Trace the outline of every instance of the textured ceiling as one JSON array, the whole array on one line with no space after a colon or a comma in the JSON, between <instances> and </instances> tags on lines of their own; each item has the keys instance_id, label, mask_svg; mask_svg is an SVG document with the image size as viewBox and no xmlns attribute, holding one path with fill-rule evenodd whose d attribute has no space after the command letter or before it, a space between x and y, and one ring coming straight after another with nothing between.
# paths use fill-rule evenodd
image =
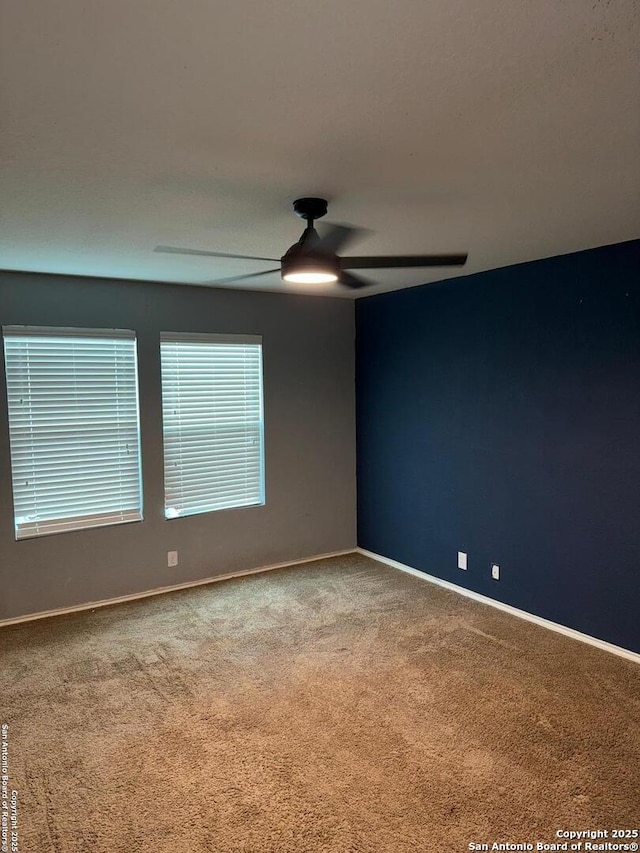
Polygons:
<instances>
[{"instance_id":1,"label":"textured ceiling","mask_svg":"<svg viewBox=\"0 0 640 853\"><path fill-rule=\"evenodd\" d=\"M0 0L1 162L0 268L196 284L266 268L264 263L153 254L156 243L278 258L300 235L303 223L291 214L291 201L301 195L323 195L331 200L328 220L356 224L371 230L349 253L370 254L470 251L464 270L378 272L373 293L638 237L640 215L640 6L636 0L544 0L533 4L505 0L275 0L262 3L239 0L67 0L63 3ZM278 274L235 287L309 292L309 288L280 283ZM310 291L343 295L337 285Z\"/></svg>"}]
</instances>

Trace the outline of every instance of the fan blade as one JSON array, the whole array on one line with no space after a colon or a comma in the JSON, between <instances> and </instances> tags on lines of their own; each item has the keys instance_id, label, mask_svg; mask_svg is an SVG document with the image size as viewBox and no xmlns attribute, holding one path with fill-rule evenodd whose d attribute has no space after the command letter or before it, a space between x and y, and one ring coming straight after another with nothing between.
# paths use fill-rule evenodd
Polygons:
<instances>
[{"instance_id":1,"label":"fan blade","mask_svg":"<svg viewBox=\"0 0 640 853\"><path fill-rule=\"evenodd\" d=\"M419 267L462 266L467 261L468 254L447 254L445 255L408 256L381 256L347 257L341 258L341 265L343 269L363 269L386 268Z\"/></svg>"},{"instance_id":2,"label":"fan blade","mask_svg":"<svg viewBox=\"0 0 640 853\"><path fill-rule=\"evenodd\" d=\"M342 271L340 275L340 284L344 285L351 288L359 288L372 285L374 283L365 280L348 272Z\"/></svg>"},{"instance_id":3,"label":"fan blade","mask_svg":"<svg viewBox=\"0 0 640 853\"><path fill-rule=\"evenodd\" d=\"M321 233L319 243L316 248L319 251L332 255L336 255L347 244L367 233L366 230L350 226L337 224L330 224L325 232Z\"/></svg>"},{"instance_id":4,"label":"fan blade","mask_svg":"<svg viewBox=\"0 0 640 853\"><path fill-rule=\"evenodd\" d=\"M280 259L222 253L212 251L191 249L166 246L156 246L153 252L162 253L179 254L228 258L242 259L247 260L257 260L277 262Z\"/></svg>"},{"instance_id":5,"label":"fan blade","mask_svg":"<svg viewBox=\"0 0 640 853\"><path fill-rule=\"evenodd\" d=\"M203 282L206 285L212 285L228 283L237 281L241 281L252 278L256 278L276 272L280 272L280 267L255 273L252 273L219 279Z\"/></svg>"}]
</instances>

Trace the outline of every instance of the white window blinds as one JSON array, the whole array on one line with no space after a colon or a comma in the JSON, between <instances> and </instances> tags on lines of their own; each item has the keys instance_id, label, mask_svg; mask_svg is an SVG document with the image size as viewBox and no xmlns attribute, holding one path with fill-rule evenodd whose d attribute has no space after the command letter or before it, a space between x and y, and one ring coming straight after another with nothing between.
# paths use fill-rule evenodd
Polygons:
<instances>
[{"instance_id":1,"label":"white window blinds","mask_svg":"<svg viewBox=\"0 0 640 853\"><path fill-rule=\"evenodd\" d=\"M27 327L3 327L4 339L16 539L142 519L139 425L135 333L129 330L34 329Z\"/></svg>"},{"instance_id":2,"label":"white window blinds","mask_svg":"<svg viewBox=\"0 0 640 853\"><path fill-rule=\"evenodd\" d=\"M263 422L261 337L253 337L161 333L161 354L165 479L165 516L171 518L227 508L264 503Z\"/></svg>"}]
</instances>

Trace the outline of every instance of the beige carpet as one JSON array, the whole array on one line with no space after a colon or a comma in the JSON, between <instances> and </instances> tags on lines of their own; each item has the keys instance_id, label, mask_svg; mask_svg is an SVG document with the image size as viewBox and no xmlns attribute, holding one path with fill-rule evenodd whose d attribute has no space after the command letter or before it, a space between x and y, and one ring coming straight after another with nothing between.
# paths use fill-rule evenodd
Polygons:
<instances>
[{"instance_id":1,"label":"beige carpet","mask_svg":"<svg viewBox=\"0 0 640 853\"><path fill-rule=\"evenodd\" d=\"M328 560L67 617L59 617L0 630L3 690L1 716L9 726L10 787L19 790L20 853L201 853L319 853L399 853L467 851L470 843L554 841L555 831L636 827L640 816L640 667L355 555Z\"/></svg>"}]
</instances>

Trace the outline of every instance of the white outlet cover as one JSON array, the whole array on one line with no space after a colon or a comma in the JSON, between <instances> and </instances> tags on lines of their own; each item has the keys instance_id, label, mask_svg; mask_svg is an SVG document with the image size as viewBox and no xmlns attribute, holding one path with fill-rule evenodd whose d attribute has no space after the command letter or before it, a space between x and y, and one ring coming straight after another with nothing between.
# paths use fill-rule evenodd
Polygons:
<instances>
[{"instance_id":1,"label":"white outlet cover","mask_svg":"<svg viewBox=\"0 0 640 853\"><path fill-rule=\"evenodd\" d=\"M467 570L467 553L458 551L458 568L462 570Z\"/></svg>"},{"instance_id":2,"label":"white outlet cover","mask_svg":"<svg viewBox=\"0 0 640 853\"><path fill-rule=\"evenodd\" d=\"M178 551L167 551L167 561L168 567L176 567L178 564Z\"/></svg>"},{"instance_id":3,"label":"white outlet cover","mask_svg":"<svg viewBox=\"0 0 640 853\"><path fill-rule=\"evenodd\" d=\"M500 566L497 564L492 564L491 567L491 574L493 579L495 580L499 580L500 578Z\"/></svg>"}]
</instances>

